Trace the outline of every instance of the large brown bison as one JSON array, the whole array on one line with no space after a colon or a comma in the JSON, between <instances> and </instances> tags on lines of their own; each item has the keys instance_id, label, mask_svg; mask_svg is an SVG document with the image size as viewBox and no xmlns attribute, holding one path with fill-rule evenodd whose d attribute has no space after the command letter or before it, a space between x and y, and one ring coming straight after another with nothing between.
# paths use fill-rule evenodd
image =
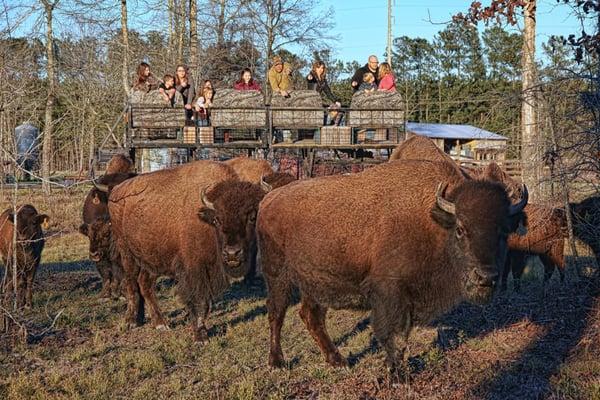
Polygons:
<instances>
[{"instance_id":1,"label":"large brown bison","mask_svg":"<svg viewBox=\"0 0 600 400\"><path fill-rule=\"evenodd\" d=\"M32 306L32 290L34 278L41 259L41 255L45 243L42 229L42 225L47 224L49 220L48 215L40 214L32 205L27 204L17 207L16 220L17 225L16 234L16 254L14 245L14 212L11 207L0 214L0 252L5 268L6 280L4 291L7 299L11 295L14 285L14 277L13 273L15 268L14 262L16 258L17 305L21 308L24 304L27 308Z\"/></svg>"},{"instance_id":2,"label":"large brown bison","mask_svg":"<svg viewBox=\"0 0 600 400\"><path fill-rule=\"evenodd\" d=\"M511 233L512 219L517 218L527 201L527 192L518 204L511 204L503 187L497 183L464 179L462 174L446 162L414 161L394 161L354 175L324 177L292 184L267 194L259 209L257 229L263 272L268 288L267 306L271 334L269 364L280 368L284 362L280 341L281 329L293 288L298 288L302 297L300 315L330 365L343 366L346 362L328 336L325 326L325 316L328 308L369 307L372 311L372 323L375 335L386 349L388 367L395 369L399 355L394 340L398 335L406 340L413 326L426 323L464 299L483 302L492 295L498 274L498 264L504 262L507 236Z\"/></svg>"},{"instance_id":3,"label":"large brown bison","mask_svg":"<svg viewBox=\"0 0 600 400\"><path fill-rule=\"evenodd\" d=\"M219 296L228 284L227 275L236 277L245 275L249 264L249 248L253 235L254 220L259 201L264 194L258 185L239 181L233 169L223 163L207 161L198 161L181 166L141 175L123 182L112 190L109 199L109 209L112 225L112 233L123 264L127 286L128 306L126 320L128 325L143 324L144 300L148 302L153 324L158 327L168 326L160 313L154 292L152 275L165 275L175 278L178 282L179 295L189 311L195 338L202 341L207 339L206 321L211 300Z\"/></svg>"},{"instance_id":4,"label":"large brown bison","mask_svg":"<svg viewBox=\"0 0 600 400\"><path fill-rule=\"evenodd\" d=\"M121 292L122 269L118 260L118 256L114 253L114 249L111 238L110 219L108 211L108 189L136 175L132 173L115 173L102 176L94 183L98 186L91 189L84 200L82 216L83 222L79 228L79 232L89 238L89 258L95 263L102 280L101 298L119 297Z\"/></svg>"},{"instance_id":5,"label":"large brown bison","mask_svg":"<svg viewBox=\"0 0 600 400\"><path fill-rule=\"evenodd\" d=\"M254 159L246 157L236 157L223 162L232 168L238 176L241 181L245 181L257 184L261 182L261 177L269 175L273 173L273 169L268 161L261 159Z\"/></svg>"}]
</instances>

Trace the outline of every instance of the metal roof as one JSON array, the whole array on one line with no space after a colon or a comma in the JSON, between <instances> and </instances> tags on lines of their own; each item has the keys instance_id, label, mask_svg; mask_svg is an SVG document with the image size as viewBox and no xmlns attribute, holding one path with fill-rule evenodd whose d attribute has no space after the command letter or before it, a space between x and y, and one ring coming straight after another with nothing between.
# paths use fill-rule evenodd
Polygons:
<instances>
[{"instance_id":1,"label":"metal roof","mask_svg":"<svg viewBox=\"0 0 600 400\"><path fill-rule=\"evenodd\" d=\"M504 136L490 132L486 130L469 125L449 124L426 123L406 122L406 130L415 134L431 138L465 140L473 140L477 139L482 140L508 140L508 138Z\"/></svg>"}]
</instances>

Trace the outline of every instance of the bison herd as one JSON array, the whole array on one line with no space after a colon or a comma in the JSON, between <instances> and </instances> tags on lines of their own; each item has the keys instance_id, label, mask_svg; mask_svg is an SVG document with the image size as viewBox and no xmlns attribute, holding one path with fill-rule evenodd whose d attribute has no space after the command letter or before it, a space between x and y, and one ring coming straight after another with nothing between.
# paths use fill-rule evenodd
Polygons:
<instances>
[{"instance_id":1,"label":"bison herd","mask_svg":"<svg viewBox=\"0 0 600 400\"><path fill-rule=\"evenodd\" d=\"M89 238L89 256L96 264L102 279L102 297L118 297L124 294L127 300L126 323L130 328L144 323L147 304L152 324L161 330L168 327L155 295L156 278L167 275L176 281L179 298L187 309L195 340L208 341L207 322L212 302L226 290L232 278L253 279L259 268L268 287L267 304L270 339L269 366L280 367L285 363L280 341L282 324L294 290L300 292L300 316L330 365L343 366L347 364L327 333L325 319L328 308L370 309L374 335L386 351L386 362L391 371L399 370L411 328L426 323L463 301L488 302L497 288L506 289L507 274L512 271L517 290L526 255L540 255L548 279L555 268L564 271L563 243L567 234L565 209L528 204L528 189L511 178L494 163L481 170L468 170L460 167L428 139L413 136L396 149L388 162L356 174L332 176L296 181L292 176L273 172L268 161L239 158L225 162L197 161L170 169L136 175L128 158L116 155L85 198L80 232ZM31 286L44 244L41 225L49 219L27 204L19 208L16 217L10 209L0 215L0 248L9 277L15 259L18 267L19 304L31 305ZM573 215L598 227L597 197L572 205ZM576 225L574 231L598 256L600 247L593 231ZM13 249L15 216L17 221L17 249Z\"/></svg>"}]
</instances>

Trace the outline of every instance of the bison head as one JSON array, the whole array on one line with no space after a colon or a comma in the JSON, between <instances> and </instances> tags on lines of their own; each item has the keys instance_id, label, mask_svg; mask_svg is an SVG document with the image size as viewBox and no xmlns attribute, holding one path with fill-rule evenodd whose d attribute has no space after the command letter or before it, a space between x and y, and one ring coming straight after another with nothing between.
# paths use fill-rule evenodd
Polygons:
<instances>
[{"instance_id":1,"label":"bison head","mask_svg":"<svg viewBox=\"0 0 600 400\"><path fill-rule=\"evenodd\" d=\"M24 205L17 210L17 240L25 245L29 241L38 239L42 237L42 228L47 229L49 222L49 217L44 214L38 214L37 210L32 205ZM9 213L8 217L8 221L12 224L14 220L14 213Z\"/></svg>"},{"instance_id":2,"label":"bison head","mask_svg":"<svg viewBox=\"0 0 600 400\"><path fill-rule=\"evenodd\" d=\"M79 232L89 237L89 259L95 262L98 262L104 259L109 259L110 255L111 235L111 224L108 218L99 218L90 224L82 224L79 228Z\"/></svg>"},{"instance_id":3,"label":"bison head","mask_svg":"<svg viewBox=\"0 0 600 400\"><path fill-rule=\"evenodd\" d=\"M256 216L259 204L266 192L259 185L235 180L228 180L201 190L201 198L202 206L199 210L198 215L201 220L213 226L216 231L223 265L227 274L233 277L240 277L247 273L255 253L256 243L255 232Z\"/></svg>"},{"instance_id":4,"label":"bison head","mask_svg":"<svg viewBox=\"0 0 600 400\"><path fill-rule=\"evenodd\" d=\"M431 211L432 218L448 232L446 248L451 263L462 271L462 280L467 298L478 303L489 302L508 251L507 242L508 235L514 232L518 225L514 220L520 218L528 199L527 189L523 186L523 197L515 203L511 203L504 187L497 183L486 181L466 181L459 185L446 199L444 194L446 185L440 183L436 195L436 202Z\"/></svg>"}]
</instances>

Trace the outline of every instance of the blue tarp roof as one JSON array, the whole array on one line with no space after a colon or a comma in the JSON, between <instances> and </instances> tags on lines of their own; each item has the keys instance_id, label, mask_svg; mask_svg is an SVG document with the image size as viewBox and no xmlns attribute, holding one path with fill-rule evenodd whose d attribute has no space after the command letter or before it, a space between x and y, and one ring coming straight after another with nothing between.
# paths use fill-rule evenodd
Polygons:
<instances>
[{"instance_id":1,"label":"blue tarp roof","mask_svg":"<svg viewBox=\"0 0 600 400\"><path fill-rule=\"evenodd\" d=\"M469 125L448 124L424 123L408 122L406 124L406 130L415 134L432 138L442 139L471 140L479 139L492 140L508 140L508 138L504 136L490 132L486 130Z\"/></svg>"}]
</instances>

